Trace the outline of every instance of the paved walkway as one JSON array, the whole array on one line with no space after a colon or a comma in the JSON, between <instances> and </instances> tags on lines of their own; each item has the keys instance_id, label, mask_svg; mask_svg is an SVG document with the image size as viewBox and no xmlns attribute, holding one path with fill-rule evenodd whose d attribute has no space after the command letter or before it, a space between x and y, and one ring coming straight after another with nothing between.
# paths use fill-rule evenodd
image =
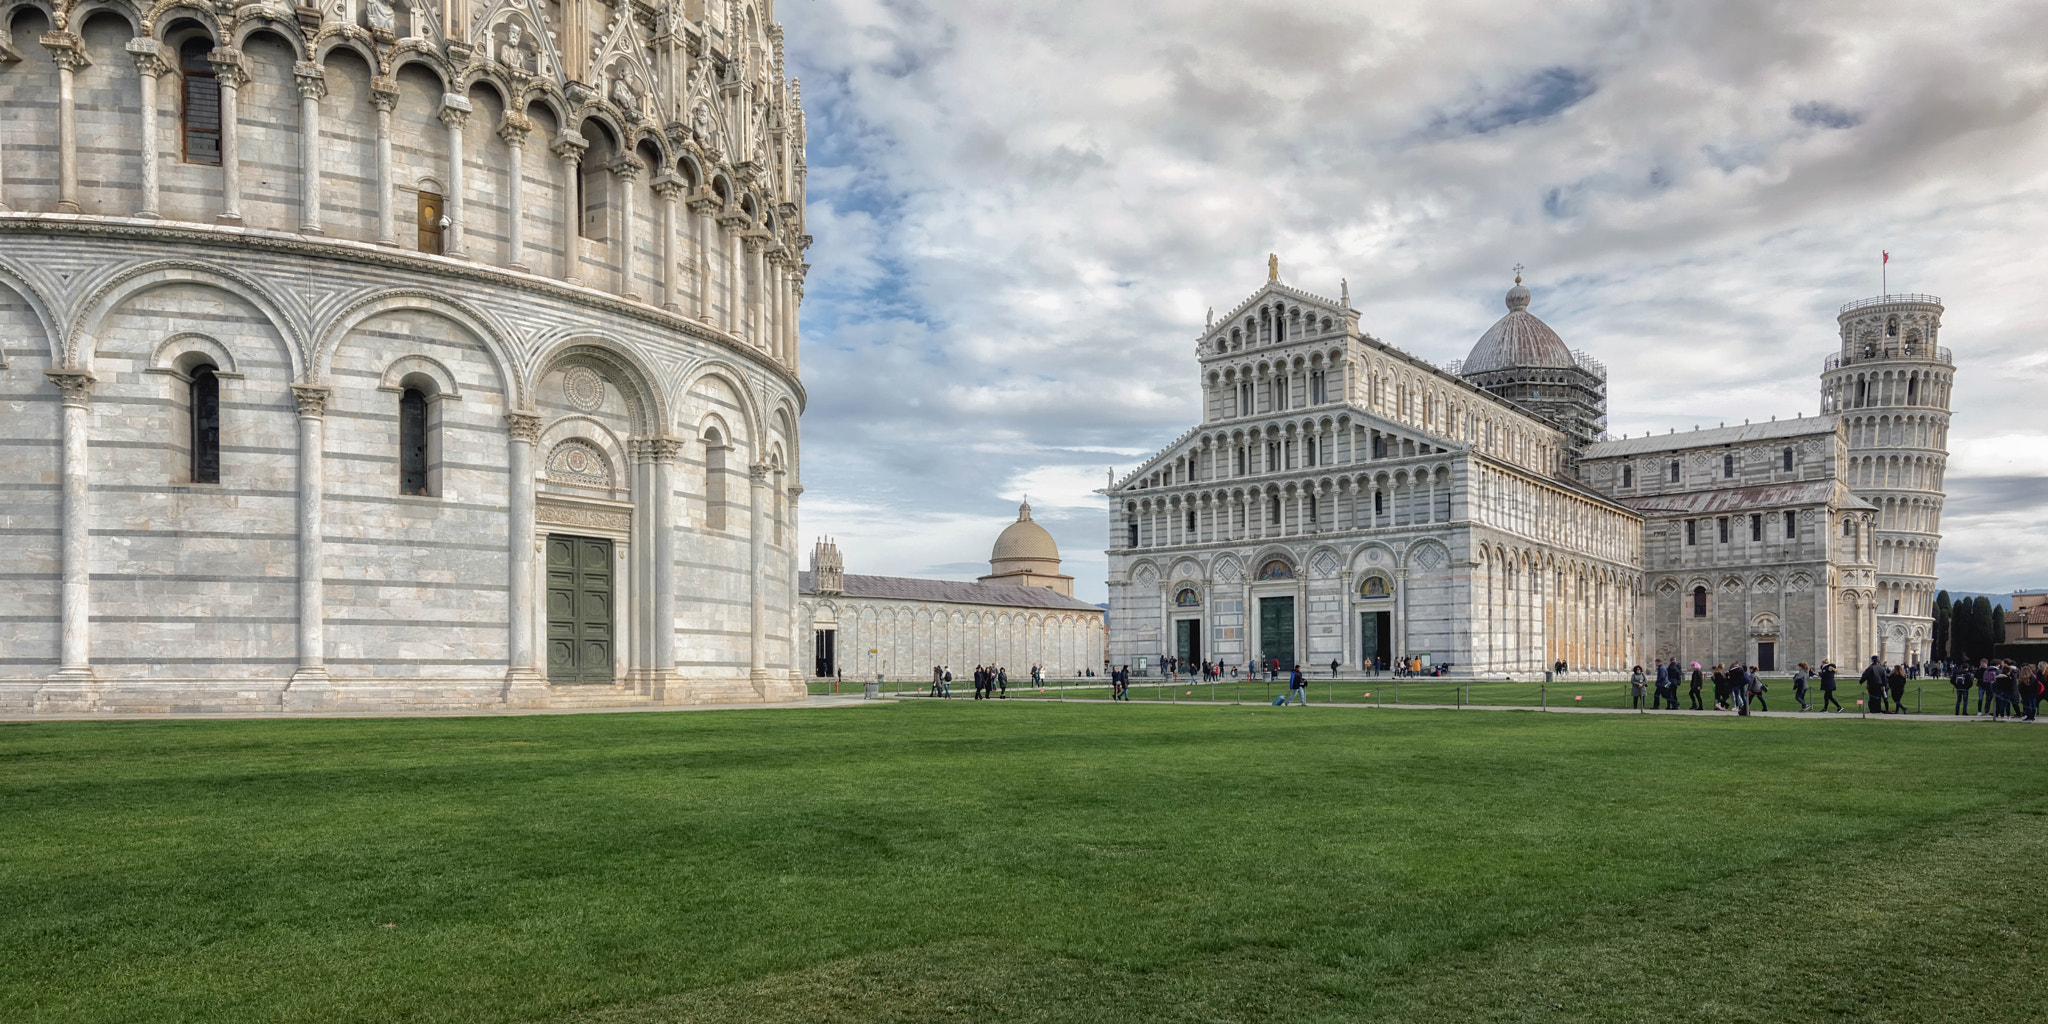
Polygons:
<instances>
[{"instance_id":1,"label":"paved walkway","mask_svg":"<svg viewBox=\"0 0 2048 1024\"><path fill-rule=\"evenodd\" d=\"M1387 704L1364 702L1315 701L1312 694L1309 708L1331 708L1391 710L1519 711L1574 714L1692 716L1740 718L1734 711L1671 709L1653 710L1586 706L1578 704L1540 706L1534 705L1448 704L1411 703ZM1966 723L1972 722L1991 723L1995 720L1987 716L1956 716L1944 713L1862 714L1852 702L1848 712L1753 711L1751 718L1829 719L1862 718L1902 721ZM1154 698L1135 698L1125 703L1172 704L1191 706L1233 706L1233 702L1192 699L1176 701ZM1060 698L1052 694L1026 696L1013 692L1008 701L1060 702ZM1112 703L1106 697L1074 698L1076 703ZM908 699L934 700L925 693L905 693L894 695ZM2025 723L2018 719L2002 719L1999 723L2044 724L2047 720ZM1264 701L1250 700L1234 706L1266 706ZM963 699L956 693L953 700ZM1288 705L1299 710L1301 705Z\"/></svg>"},{"instance_id":2,"label":"paved walkway","mask_svg":"<svg viewBox=\"0 0 2048 1024\"><path fill-rule=\"evenodd\" d=\"M857 694L843 695L813 695L804 701L761 704L654 705L558 708L484 708L407 712L375 711L321 711L299 712L248 710L212 712L78 712L21 715L0 713L0 724L65 721L154 721L184 719L218 720L235 719L277 719L480 717L626 713L652 713L735 710L777 710L849 707L890 702L886 699L869 701Z\"/></svg>"}]
</instances>

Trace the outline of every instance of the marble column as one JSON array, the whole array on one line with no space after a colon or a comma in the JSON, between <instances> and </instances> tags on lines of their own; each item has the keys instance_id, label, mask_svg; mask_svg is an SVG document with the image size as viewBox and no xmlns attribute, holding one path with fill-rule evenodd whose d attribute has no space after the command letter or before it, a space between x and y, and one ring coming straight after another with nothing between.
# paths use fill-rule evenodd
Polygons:
<instances>
[{"instance_id":1,"label":"marble column","mask_svg":"<svg viewBox=\"0 0 2048 1024\"><path fill-rule=\"evenodd\" d=\"M90 427L89 399L96 377L84 369L46 370L46 377L61 391L62 439L62 508L61 512L62 562L60 667L56 678L83 682L92 678L90 658L90 506L88 450Z\"/></svg>"},{"instance_id":2,"label":"marble column","mask_svg":"<svg viewBox=\"0 0 2048 1024\"><path fill-rule=\"evenodd\" d=\"M39 42L47 50L58 70L59 75L57 128L58 132L58 176L59 194L55 212L73 214L82 212L78 197L77 155L77 131L75 101L75 74L78 69L90 66L91 62L80 37L65 31L53 31L40 37Z\"/></svg>"},{"instance_id":3,"label":"marble column","mask_svg":"<svg viewBox=\"0 0 2048 1024\"><path fill-rule=\"evenodd\" d=\"M622 201L618 245L619 281L616 292L627 299L636 299L640 296L634 279L638 184L646 165L634 156L622 156L606 168L613 176Z\"/></svg>"},{"instance_id":4,"label":"marble column","mask_svg":"<svg viewBox=\"0 0 2048 1024\"><path fill-rule=\"evenodd\" d=\"M380 78L372 83L370 99L376 113L376 145L378 244L397 247L394 207L396 186L394 175L392 149L392 114L399 99L395 81Z\"/></svg>"},{"instance_id":5,"label":"marble column","mask_svg":"<svg viewBox=\"0 0 2048 1024\"><path fill-rule=\"evenodd\" d=\"M668 701L675 678L676 576L674 497L676 460L684 442L680 438L660 437L644 441L641 448L650 473L647 512L650 568L648 627L648 671L653 697Z\"/></svg>"},{"instance_id":6,"label":"marble column","mask_svg":"<svg viewBox=\"0 0 2048 1024\"><path fill-rule=\"evenodd\" d=\"M157 90L159 79L172 69L167 50L153 39L137 37L129 40L125 47L138 73L140 105L139 134L141 189L139 217L154 219L158 216L160 185L160 144Z\"/></svg>"},{"instance_id":7,"label":"marble column","mask_svg":"<svg viewBox=\"0 0 2048 1024\"><path fill-rule=\"evenodd\" d=\"M238 95L240 87L250 80L243 68L241 51L231 47L221 47L209 52L207 59L215 71L220 94L220 153L222 173L222 211L215 220L223 224L239 224L243 219L240 212L241 180L239 160Z\"/></svg>"},{"instance_id":8,"label":"marble column","mask_svg":"<svg viewBox=\"0 0 2048 1024\"><path fill-rule=\"evenodd\" d=\"M298 535L298 665L286 687L285 706L310 706L309 694L301 692L295 701L292 693L320 687L329 677L324 665L324 414L331 397L331 389L321 385L293 384L292 390L299 416Z\"/></svg>"},{"instance_id":9,"label":"marble column","mask_svg":"<svg viewBox=\"0 0 2048 1024\"><path fill-rule=\"evenodd\" d=\"M578 207L578 186L581 159L589 144L579 133L563 132L555 142L551 149L562 162L564 172L563 183L564 187L560 235L563 258L561 279L571 283L580 283L580 211Z\"/></svg>"},{"instance_id":10,"label":"marble column","mask_svg":"<svg viewBox=\"0 0 2048 1024\"><path fill-rule=\"evenodd\" d=\"M300 233L314 235L323 233L320 194L322 173L320 155L320 103L327 93L320 65L302 62L294 65L294 77L300 98L301 110L300 141L300 163L302 180Z\"/></svg>"},{"instance_id":11,"label":"marble column","mask_svg":"<svg viewBox=\"0 0 2048 1024\"><path fill-rule=\"evenodd\" d=\"M539 671L536 632L538 590L535 513L535 449L542 427L542 417L529 413L510 413L505 416L508 429L508 665L504 702L518 706L541 706L547 701L546 681Z\"/></svg>"},{"instance_id":12,"label":"marble column","mask_svg":"<svg viewBox=\"0 0 2048 1024\"><path fill-rule=\"evenodd\" d=\"M790 583L792 603L788 628L789 638L789 670L792 683L800 687L805 686L805 653L800 644L809 637L808 624L797 622L796 584L799 578L798 531L798 501L805 488L793 483L786 486L785 493L787 501L785 529L788 579ZM940 626L940 639L935 640L940 649L938 656L941 663L945 660L944 651L943 626Z\"/></svg>"},{"instance_id":13,"label":"marble column","mask_svg":"<svg viewBox=\"0 0 2048 1024\"><path fill-rule=\"evenodd\" d=\"M666 173L652 183L661 203L661 228L660 251L662 255L662 267L659 303L666 311L680 312L678 295L680 252L678 210L680 197L684 188L683 180L671 173Z\"/></svg>"},{"instance_id":14,"label":"marble column","mask_svg":"<svg viewBox=\"0 0 2048 1024\"><path fill-rule=\"evenodd\" d=\"M514 112L508 112L496 132L508 148L507 229L507 264L510 269L524 271L528 269L525 264L523 232L523 200L524 190L523 167L523 147L532 129L531 122Z\"/></svg>"},{"instance_id":15,"label":"marble column","mask_svg":"<svg viewBox=\"0 0 2048 1024\"><path fill-rule=\"evenodd\" d=\"M710 323L710 261L709 257L712 229L711 217L718 204L716 195L702 188L687 201L687 208L692 213L693 255L696 270L694 316L701 322Z\"/></svg>"},{"instance_id":16,"label":"marble column","mask_svg":"<svg viewBox=\"0 0 2048 1024\"><path fill-rule=\"evenodd\" d=\"M452 93L443 95L437 117L446 128L448 157L447 193L443 198L445 216L449 223L444 235L443 254L456 258L467 258L464 236L466 225L464 146L464 131L473 109L466 98Z\"/></svg>"},{"instance_id":17,"label":"marble column","mask_svg":"<svg viewBox=\"0 0 2048 1024\"><path fill-rule=\"evenodd\" d=\"M1352 663L1354 656L1358 656L1362 666L1362 655L1358 654L1360 644L1355 644L1352 639L1357 614L1353 604L1356 594L1353 585L1353 572L1349 569L1344 569L1339 572L1340 595L1337 604L1339 612L1339 660L1348 665Z\"/></svg>"},{"instance_id":18,"label":"marble column","mask_svg":"<svg viewBox=\"0 0 2048 1024\"><path fill-rule=\"evenodd\" d=\"M1407 626L1408 612L1406 588L1408 575L1408 570L1404 567L1395 569L1395 600L1393 609L1392 640L1393 658L1398 659L1407 657Z\"/></svg>"},{"instance_id":19,"label":"marble column","mask_svg":"<svg viewBox=\"0 0 2048 1024\"><path fill-rule=\"evenodd\" d=\"M750 522L749 537L750 571L750 679L762 696L766 696L767 672L766 666L765 551L765 507L767 500L769 466L765 462L750 465Z\"/></svg>"}]
</instances>

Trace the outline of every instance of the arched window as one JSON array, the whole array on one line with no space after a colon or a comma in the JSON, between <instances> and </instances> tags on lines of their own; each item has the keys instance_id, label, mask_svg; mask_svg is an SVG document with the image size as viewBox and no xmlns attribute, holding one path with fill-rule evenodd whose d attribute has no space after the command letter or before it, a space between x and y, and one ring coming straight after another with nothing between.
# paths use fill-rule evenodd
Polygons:
<instances>
[{"instance_id":1,"label":"arched window","mask_svg":"<svg viewBox=\"0 0 2048 1024\"><path fill-rule=\"evenodd\" d=\"M1897 316L1893 316L1888 319L1885 332L1887 337L1897 337L1899 332L1899 320Z\"/></svg>"},{"instance_id":2,"label":"arched window","mask_svg":"<svg viewBox=\"0 0 2048 1024\"><path fill-rule=\"evenodd\" d=\"M1625 488L1633 487L1633 466L1624 466L1622 470L1622 481L1621 486Z\"/></svg>"},{"instance_id":3,"label":"arched window","mask_svg":"<svg viewBox=\"0 0 2048 1024\"><path fill-rule=\"evenodd\" d=\"M1288 375L1282 374L1273 377L1273 407L1275 411L1285 411L1289 406L1291 384Z\"/></svg>"},{"instance_id":4,"label":"arched window","mask_svg":"<svg viewBox=\"0 0 2048 1024\"><path fill-rule=\"evenodd\" d=\"M1783 450L1782 456L1783 464L1783 469L1788 472L1793 470L1794 466L1794 448L1788 447Z\"/></svg>"},{"instance_id":5,"label":"arched window","mask_svg":"<svg viewBox=\"0 0 2048 1024\"><path fill-rule=\"evenodd\" d=\"M1192 534L1196 529L1196 513L1192 508L1186 511L1185 520L1185 530Z\"/></svg>"},{"instance_id":6,"label":"arched window","mask_svg":"<svg viewBox=\"0 0 2048 1024\"><path fill-rule=\"evenodd\" d=\"M1724 463L1723 467L1724 473L1724 478L1732 478L1734 471L1734 461L1732 453L1730 454L1724 454Z\"/></svg>"},{"instance_id":7,"label":"arched window","mask_svg":"<svg viewBox=\"0 0 2048 1024\"><path fill-rule=\"evenodd\" d=\"M190 425L190 483L216 484L220 482L220 417L219 384L215 369L211 364L201 364L192 370L189 389Z\"/></svg>"},{"instance_id":8,"label":"arched window","mask_svg":"<svg viewBox=\"0 0 2048 1024\"><path fill-rule=\"evenodd\" d=\"M181 112L182 156L184 162L218 166L221 162L221 96L217 76L207 56L213 48L212 41L203 36L185 40L180 47L180 69L183 86L183 99Z\"/></svg>"},{"instance_id":9,"label":"arched window","mask_svg":"<svg viewBox=\"0 0 2048 1024\"><path fill-rule=\"evenodd\" d=\"M1693 614L1694 618L1704 618L1707 614L1707 589L1703 586L1696 586L1692 591Z\"/></svg>"},{"instance_id":10,"label":"arched window","mask_svg":"<svg viewBox=\"0 0 2048 1024\"><path fill-rule=\"evenodd\" d=\"M1672 460L1669 465L1669 480L1677 483L1680 479L1681 465L1679 460Z\"/></svg>"},{"instance_id":11,"label":"arched window","mask_svg":"<svg viewBox=\"0 0 2048 1024\"><path fill-rule=\"evenodd\" d=\"M1243 416L1249 416L1255 413L1254 401L1254 390L1252 382L1246 381L1239 385L1239 404L1238 415Z\"/></svg>"},{"instance_id":12,"label":"arched window","mask_svg":"<svg viewBox=\"0 0 2048 1024\"><path fill-rule=\"evenodd\" d=\"M429 407L426 393L417 387L407 387L402 392L399 404L399 457L402 495L431 495L431 467Z\"/></svg>"},{"instance_id":13,"label":"arched window","mask_svg":"<svg viewBox=\"0 0 2048 1024\"><path fill-rule=\"evenodd\" d=\"M705 524L707 529L722 530L727 529L727 496L726 465L728 448L718 430L714 428L705 432L703 439L706 446L705 459Z\"/></svg>"},{"instance_id":14,"label":"arched window","mask_svg":"<svg viewBox=\"0 0 2048 1024\"><path fill-rule=\"evenodd\" d=\"M1315 404L1322 404L1325 400L1325 377L1323 371L1315 371L1310 376L1310 403Z\"/></svg>"}]
</instances>

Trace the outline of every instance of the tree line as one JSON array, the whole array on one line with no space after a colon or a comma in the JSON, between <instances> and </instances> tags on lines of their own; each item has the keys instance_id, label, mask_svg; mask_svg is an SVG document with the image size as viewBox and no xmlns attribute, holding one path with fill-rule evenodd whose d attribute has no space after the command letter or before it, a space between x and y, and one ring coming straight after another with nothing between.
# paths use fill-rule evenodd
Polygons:
<instances>
[{"instance_id":1,"label":"tree line","mask_svg":"<svg viewBox=\"0 0 2048 1024\"><path fill-rule=\"evenodd\" d=\"M1931 654L1932 660L1968 662L1991 658L1995 646L2004 642L2004 612L1984 596L1953 599L1945 589L1938 593L1934 603Z\"/></svg>"}]
</instances>

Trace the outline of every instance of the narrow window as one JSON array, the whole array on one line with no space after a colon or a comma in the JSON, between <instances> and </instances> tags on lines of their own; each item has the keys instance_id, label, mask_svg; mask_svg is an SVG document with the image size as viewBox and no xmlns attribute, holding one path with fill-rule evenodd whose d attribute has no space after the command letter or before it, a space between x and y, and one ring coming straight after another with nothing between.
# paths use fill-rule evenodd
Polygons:
<instances>
[{"instance_id":1,"label":"narrow window","mask_svg":"<svg viewBox=\"0 0 2048 1024\"><path fill-rule=\"evenodd\" d=\"M1788 446L1782 453L1783 469L1788 472L1792 471L1794 467L1794 450Z\"/></svg>"},{"instance_id":2,"label":"narrow window","mask_svg":"<svg viewBox=\"0 0 2048 1024\"><path fill-rule=\"evenodd\" d=\"M404 495L429 495L428 406L425 394L417 388L407 388L402 392L399 409L399 447L401 483L400 493Z\"/></svg>"},{"instance_id":3,"label":"narrow window","mask_svg":"<svg viewBox=\"0 0 2048 1024\"><path fill-rule=\"evenodd\" d=\"M1685 524L1686 542L1687 546L1696 546L1697 542L1697 520L1687 520Z\"/></svg>"},{"instance_id":4,"label":"narrow window","mask_svg":"<svg viewBox=\"0 0 2048 1024\"><path fill-rule=\"evenodd\" d=\"M1762 535L1763 531L1763 518L1761 514L1752 514L1750 517L1750 530L1752 542L1759 542L1763 539Z\"/></svg>"},{"instance_id":5,"label":"narrow window","mask_svg":"<svg viewBox=\"0 0 2048 1024\"><path fill-rule=\"evenodd\" d=\"M1897 615L1900 611L1900 601L1895 599L1892 603L1892 614Z\"/></svg>"},{"instance_id":6,"label":"narrow window","mask_svg":"<svg viewBox=\"0 0 2048 1024\"><path fill-rule=\"evenodd\" d=\"M1784 513L1784 534L1787 541L1795 540L1797 536L1796 512L1788 511Z\"/></svg>"},{"instance_id":7,"label":"narrow window","mask_svg":"<svg viewBox=\"0 0 2048 1024\"><path fill-rule=\"evenodd\" d=\"M1281 520L1281 499L1276 495L1271 497L1269 504L1269 525L1278 525Z\"/></svg>"},{"instance_id":8,"label":"narrow window","mask_svg":"<svg viewBox=\"0 0 2048 1024\"><path fill-rule=\"evenodd\" d=\"M1724 463L1723 468L1724 474L1724 478L1732 478L1734 470L1734 460L1732 454L1724 454Z\"/></svg>"},{"instance_id":9,"label":"narrow window","mask_svg":"<svg viewBox=\"0 0 2048 1024\"><path fill-rule=\"evenodd\" d=\"M1720 517L1718 520L1718 539L1719 543L1728 543L1730 538L1728 517Z\"/></svg>"},{"instance_id":10,"label":"narrow window","mask_svg":"<svg viewBox=\"0 0 2048 1024\"><path fill-rule=\"evenodd\" d=\"M1624 466L1622 473L1622 487L1629 488L1633 486L1633 470L1632 466Z\"/></svg>"},{"instance_id":11,"label":"narrow window","mask_svg":"<svg viewBox=\"0 0 2048 1024\"><path fill-rule=\"evenodd\" d=\"M1918 378L1916 376L1908 379L1907 400L1907 405L1917 405L1917 386Z\"/></svg>"},{"instance_id":12,"label":"narrow window","mask_svg":"<svg viewBox=\"0 0 2048 1024\"><path fill-rule=\"evenodd\" d=\"M1672 460L1669 466L1669 478L1671 482L1679 482L1680 478L1680 460Z\"/></svg>"},{"instance_id":13,"label":"narrow window","mask_svg":"<svg viewBox=\"0 0 2048 1024\"><path fill-rule=\"evenodd\" d=\"M221 130L220 90L215 72L207 57L212 48L211 40L196 38L181 44L180 66L183 83L182 133L183 137L183 160L188 163L218 166L221 162L220 144Z\"/></svg>"},{"instance_id":14,"label":"narrow window","mask_svg":"<svg viewBox=\"0 0 2048 1024\"><path fill-rule=\"evenodd\" d=\"M212 365L201 365L193 370L190 388L191 436L191 483L217 484L220 480L220 414L218 378Z\"/></svg>"},{"instance_id":15,"label":"narrow window","mask_svg":"<svg viewBox=\"0 0 2048 1024\"><path fill-rule=\"evenodd\" d=\"M1289 406L1289 391L1291 390L1289 378L1284 375L1275 377L1273 382L1274 394L1273 408L1277 411L1285 411Z\"/></svg>"},{"instance_id":16,"label":"narrow window","mask_svg":"<svg viewBox=\"0 0 2048 1024\"><path fill-rule=\"evenodd\" d=\"M1244 382L1239 385L1239 416L1249 416L1254 413L1253 398L1253 385L1249 382Z\"/></svg>"},{"instance_id":17,"label":"narrow window","mask_svg":"<svg viewBox=\"0 0 2048 1024\"><path fill-rule=\"evenodd\" d=\"M1842 536L1847 537L1851 536L1853 531L1852 521L1848 519L1844 519L1842 525Z\"/></svg>"},{"instance_id":18,"label":"narrow window","mask_svg":"<svg viewBox=\"0 0 2048 1024\"><path fill-rule=\"evenodd\" d=\"M1707 614L1707 592L1705 586L1696 586L1693 591L1693 617L1698 618L1704 618Z\"/></svg>"},{"instance_id":19,"label":"narrow window","mask_svg":"<svg viewBox=\"0 0 2048 1024\"><path fill-rule=\"evenodd\" d=\"M1186 529L1191 535L1196 529L1196 514L1192 509L1186 512Z\"/></svg>"},{"instance_id":20,"label":"narrow window","mask_svg":"<svg viewBox=\"0 0 2048 1024\"><path fill-rule=\"evenodd\" d=\"M1384 492L1378 491L1374 491L1374 513L1376 516L1385 514L1385 509Z\"/></svg>"},{"instance_id":21,"label":"narrow window","mask_svg":"<svg viewBox=\"0 0 2048 1024\"><path fill-rule=\"evenodd\" d=\"M1307 505L1309 516L1309 522L1314 523L1319 522L1319 499L1315 497L1311 496L1308 501Z\"/></svg>"},{"instance_id":22,"label":"narrow window","mask_svg":"<svg viewBox=\"0 0 2048 1024\"><path fill-rule=\"evenodd\" d=\"M727 528L727 512L726 449L719 434L713 432L706 436L705 478L706 528L713 530L723 530Z\"/></svg>"},{"instance_id":23,"label":"narrow window","mask_svg":"<svg viewBox=\"0 0 2048 1024\"><path fill-rule=\"evenodd\" d=\"M1383 435L1374 435L1372 443L1372 456L1377 459L1386 457L1387 453L1387 438Z\"/></svg>"},{"instance_id":24,"label":"narrow window","mask_svg":"<svg viewBox=\"0 0 2048 1024\"><path fill-rule=\"evenodd\" d=\"M1134 547L1138 546L1139 533L1139 525L1134 519L1127 524L1127 547Z\"/></svg>"},{"instance_id":25,"label":"narrow window","mask_svg":"<svg viewBox=\"0 0 2048 1024\"><path fill-rule=\"evenodd\" d=\"M1855 404L1858 408L1865 406L1868 392L1867 381L1863 380L1857 380Z\"/></svg>"}]
</instances>

